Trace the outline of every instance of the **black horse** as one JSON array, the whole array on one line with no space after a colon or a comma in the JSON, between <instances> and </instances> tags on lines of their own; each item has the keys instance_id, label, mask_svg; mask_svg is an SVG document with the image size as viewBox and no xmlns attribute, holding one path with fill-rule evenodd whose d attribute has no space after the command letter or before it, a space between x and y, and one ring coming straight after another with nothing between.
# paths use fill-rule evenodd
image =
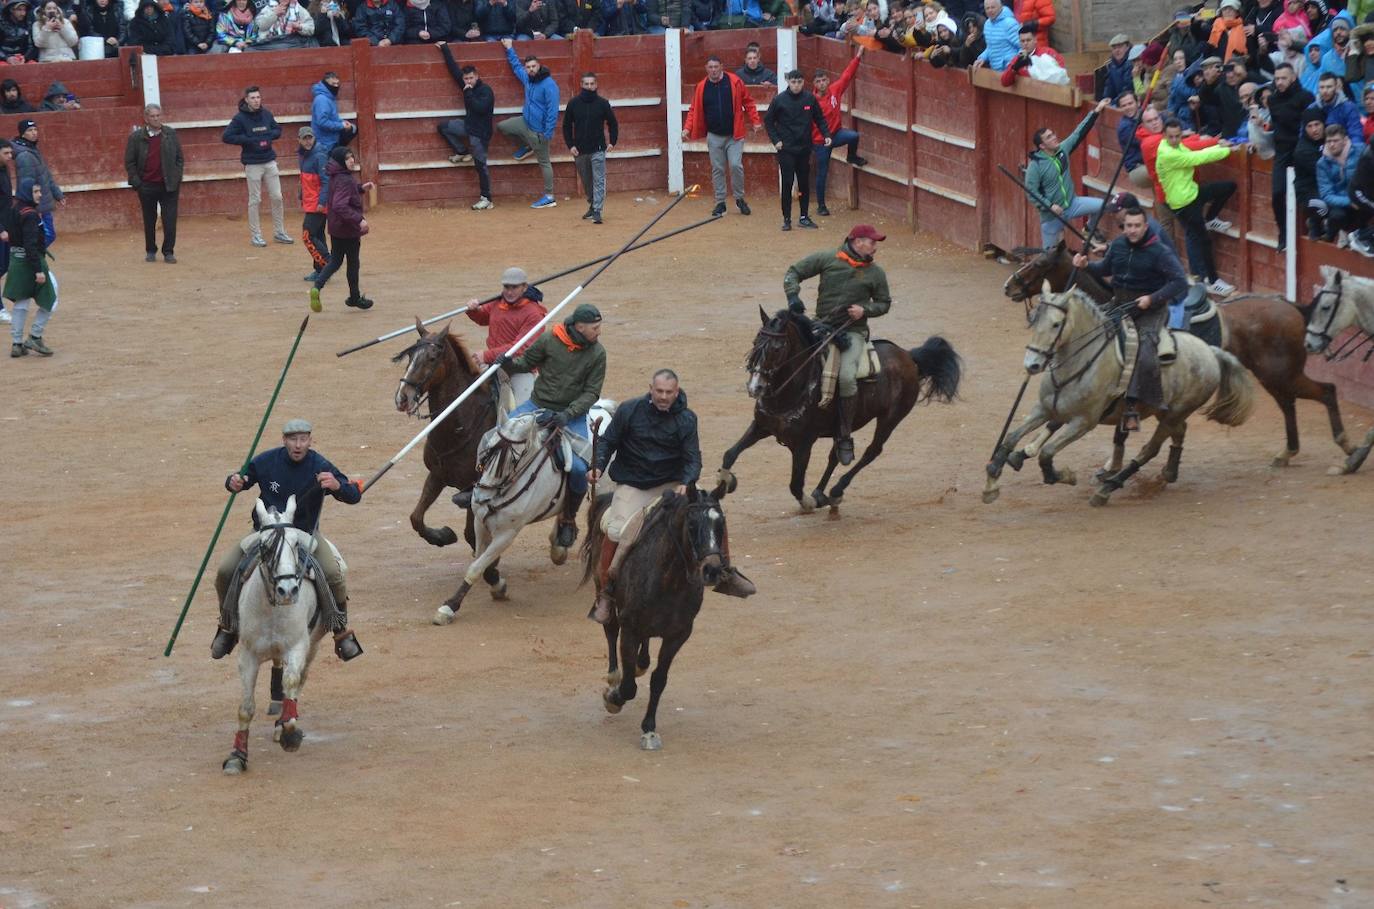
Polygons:
<instances>
[{"instance_id":1,"label":"black horse","mask_svg":"<svg viewBox=\"0 0 1374 909\"><path fill-rule=\"evenodd\" d=\"M876 419L875 436L860 458L826 495L824 490L839 462L833 446L826 469L813 493L804 495L805 476L812 448L818 438L833 437L836 423L833 406L823 409L819 406L822 365L821 348L832 340L828 327L783 309L771 318L760 306L761 326L746 364L750 372L749 392L756 402L753 420L739 441L724 453L722 475L734 480L729 470L743 451L771 435L792 452L791 492L806 513L827 504L836 509L854 476L879 456L888 437L918 402L935 398L949 403L957 394L962 370L960 358L945 339L933 335L919 348L904 350L889 341L875 341L881 369L875 381L861 382L852 427L854 431Z\"/></svg>"},{"instance_id":2,"label":"black horse","mask_svg":"<svg viewBox=\"0 0 1374 909\"><path fill-rule=\"evenodd\" d=\"M663 639L650 681L650 698L641 727L641 748L655 751L663 746L656 730L656 713L674 657L693 632L693 624L703 602L705 587L714 586L728 566L725 554L726 522L720 499L727 492L724 483L709 493L690 487L686 496L666 492L647 514L642 529L619 568L612 594L612 617L604 627L609 652L607 683L603 696L605 709L614 715L637 694L636 678L650 667L649 638ZM584 581L595 576L596 556L602 549L601 518L612 497L605 493L589 508L587 533L582 550Z\"/></svg>"}]
</instances>

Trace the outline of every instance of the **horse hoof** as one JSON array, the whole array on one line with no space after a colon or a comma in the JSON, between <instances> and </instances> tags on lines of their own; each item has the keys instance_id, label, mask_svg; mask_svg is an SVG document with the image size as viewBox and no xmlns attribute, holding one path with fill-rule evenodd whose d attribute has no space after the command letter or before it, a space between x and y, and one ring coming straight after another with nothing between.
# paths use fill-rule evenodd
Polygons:
<instances>
[{"instance_id":1,"label":"horse hoof","mask_svg":"<svg viewBox=\"0 0 1374 909\"><path fill-rule=\"evenodd\" d=\"M642 750L649 751L658 751L662 749L662 741L660 736L654 731L650 731L642 734L640 741L640 746Z\"/></svg>"},{"instance_id":2,"label":"horse hoof","mask_svg":"<svg viewBox=\"0 0 1374 909\"><path fill-rule=\"evenodd\" d=\"M607 712L613 715L621 712L623 705L612 700L613 689L608 688L603 694L603 704Z\"/></svg>"},{"instance_id":3,"label":"horse hoof","mask_svg":"<svg viewBox=\"0 0 1374 909\"><path fill-rule=\"evenodd\" d=\"M840 519L840 511L837 503L832 503L829 508L827 515L827 520L832 521L836 521Z\"/></svg>"},{"instance_id":4,"label":"horse hoof","mask_svg":"<svg viewBox=\"0 0 1374 909\"><path fill-rule=\"evenodd\" d=\"M1170 484L1177 482L1178 478L1178 471L1165 468L1161 473L1161 478L1165 483Z\"/></svg>"},{"instance_id":5,"label":"horse hoof","mask_svg":"<svg viewBox=\"0 0 1374 909\"><path fill-rule=\"evenodd\" d=\"M267 713L270 716L275 716L280 715L282 708L282 702L274 699L270 704Z\"/></svg>"},{"instance_id":6,"label":"horse hoof","mask_svg":"<svg viewBox=\"0 0 1374 909\"><path fill-rule=\"evenodd\" d=\"M1090 500L1090 505L1097 507L1101 507L1107 505L1109 501L1111 493L1109 490L1100 490L1094 493Z\"/></svg>"},{"instance_id":7,"label":"horse hoof","mask_svg":"<svg viewBox=\"0 0 1374 909\"><path fill-rule=\"evenodd\" d=\"M1100 484L1115 472L1106 467L1096 469L1092 475L1092 481L1095 483Z\"/></svg>"},{"instance_id":8,"label":"horse hoof","mask_svg":"<svg viewBox=\"0 0 1374 909\"><path fill-rule=\"evenodd\" d=\"M649 671L649 667L647 664L642 666L636 664L635 673L635 677L639 678L645 675Z\"/></svg>"},{"instance_id":9,"label":"horse hoof","mask_svg":"<svg viewBox=\"0 0 1374 909\"><path fill-rule=\"evenodd\" d=\"M1006 462L1014 471L1020 471L1029 455L1025 450L1018 449L1009 455Z\"/></svg>"},{"instance_id":10,"label":"horse hoof","mask_svg":"<svg viewBox=\"0 0 1374 909\"><path fill-rule=\"evenodd\" d=\"M505 601L509 599L508 592L508 586L506 580L502 579L499 583L491 588L491 596L494 601Z\"/></svg>"},{"instance_id":11,"label":"horse hoof","mask_svg":"<svg viewBox=\"0 0 1374 909\"><path fill-rule=\"evenodd\" d=\"M799 500L800 509L802 514L808 514L813 513L816 507L816 502L811 495L803 495Z\"/></svg>"},{"instance_id":12,"label":"horse hoof","mask_svg":"<svg viewBox=\"0 0 1374 909\"><path fill-rule=\"evenodd\" d=\"M1271 469L1281 469L1289 466L1289 458L1285 456L1281 455L1273 458L1270 465Z\"/></svg>"},{"instance_id":13,"label":"horse hoof","mask_svg":"<svg viewBox=\"0 0 1374 909\"><path fill-rule=\"evenodd\" d=\"M551 545L550 550L550 559L554 565L559 566L565 564L568 556L568 549L555 545Z\"/></svg>"},{"instance_id":14,"label":"horse hoof","mask_svg":"<svg viewBox=\"0 0 1374 909\"><path fill-rule=\"evenodd\" d=\"M437 547L442 547L455 544L458 538L455 532L449 527L444 527L438 530L425 530L421 535L430 544Z\"/></svg>"},{"instance_id":15,"label":"horse hoof","mask_svg":"<svg viewBox=\"0 0 1374 909\"><path fill-rule=\"evenodd\" d=\"M1344 464L1329 467L1326 472L1326 475L1331 476L1339 476L1346 475L1353 472Z\"/></svg>"},{"instance_id":16,"label":"horse hoof","mask_svg":"<svg viewBox=\"0 0 1374 909\"><path fill-rule=\"evenodd\" d=\"M277 727L274 737L285 752L295 752L299 750L304 738L304 733L293 721L290 725Z\"/></svg>"},{"instance_id":17,"label":"horse hoof","mask_svg":"<svg viewBox=\"0 0 1374 909\"><path fill-rule=\"evenodd\" d=\"M984 491L982 495L982 501L986 504L991 504L999 498L1000 494L1000 488L992 488Z\"/></svg>"},{"instance_id":18,"label":"horse hoof","mask_svg":"<svg viewBox=\"0 0 1374 909\"><path fill-rule=\"evenodd\" d=\"M1057 483L1073 486L1077 485L1077 479L1075 471L1069 468L1063 468L1057 472Z\"/></svg>"},{"instance_id":19,"label":"horse hoof","mask_svg":"<svg viewBox=\"0 0 1374 909\"><path fill-rule=\"evenodd\" d=\"M227 775L238 775L247 772L247 758L239 752L233 752L222 764L223 773Z\"/></svg>"},{"instance_id":20,"label":"horse hoof","mask_svg":"<svg viewBox=\"0 0 1374 909\"><path fill-rule=\"evenodd\" d=\"M439 626L447 625L452 623L455 617L455 611L446 604L439 607L432 619L432 624Z\"/></svg>"}]
</instances>

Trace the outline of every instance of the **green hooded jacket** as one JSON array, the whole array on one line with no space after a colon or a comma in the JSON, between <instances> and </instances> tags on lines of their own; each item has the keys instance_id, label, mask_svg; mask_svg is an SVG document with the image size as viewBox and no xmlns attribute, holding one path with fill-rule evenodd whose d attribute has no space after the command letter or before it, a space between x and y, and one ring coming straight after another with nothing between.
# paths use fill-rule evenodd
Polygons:
<instances>
[{"instance_id":1,"label":"green hooded jacket","mask_svg":"<svg viewBox=\"0 0 1374 909\"><path fill-rule=\"evenodd\" d=\"M1063 140L1054 155L1039 149L1032 153L1025 177L1025 182L1042 221L1052 219L1051 206L1056 204L1066 210L1076 198L1073 179L1070 169L1069 157L1099 116L1094 110L1086 116L1068 137Z\"/></svg>"},{"instance_id":2,"label":"green hooded jacket","mask_svg":"<svg viewBox=\"0 0 1374 909\"><path fill-rule=\"evenodd\" d=\"M585 343L567 324L561 324L544 334L529 346L522 355L512 360L510 370L516 372L539 371L530 399L541 409L564 412L570 419L585 415L600 397L605 376L606 364L606 349L598 342ZM563 339L563 335L577 342L575 351Z\"/></svg>"},{"instance_id":3,"label":"green hooded jacket","mask_svg":"<svg viewBox=\"0 0 1374 909\"><path fill-rule=\"evenodd\" d=\"M784 293L790 297L799 293L801 282L816 275L820 277L815 306L816 319L824 321L853 303L863 307L866 316L845 330L867 334L867 318L885 315L889 310L892 302L886 277L882 269L871 261L864 263L845 242L837 251L823 250L807 256L789 267L784 278Z\"/></svg>"}]
</instances>

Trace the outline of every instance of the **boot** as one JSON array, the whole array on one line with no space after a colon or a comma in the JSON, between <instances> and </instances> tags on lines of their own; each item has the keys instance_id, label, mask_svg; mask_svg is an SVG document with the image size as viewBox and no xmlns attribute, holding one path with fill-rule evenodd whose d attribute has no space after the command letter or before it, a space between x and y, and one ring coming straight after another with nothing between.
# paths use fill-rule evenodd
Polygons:
<instances>
[{"instance_id":1,"label":"boot","mask_svg":"<svg viewBox=\"0 0 1374 909\"><path fill-rule=\"evenodd\" d=\"M726 595L733 596L743 599L757 592L756 586L746 577L730 564L729 532L727 526L722 541L722 554L725 566L713 590Z\"/></svg>"},{"instance_id":2,"label":"boot","mask_svg":"<svg viewBox=\"0 0 1374 909\"><path fill-rule=\"evenodd\" d=\"M470 489L466 490L462 490L452 496L452 500L453 504L460 508L465 510L470 509L472 501L473 490Z\"/></svg>"},{"instance_id":3,"label":"boot","mask_svg":"<svg viewBox=\"0 0 1374 909\"><path fill-rule=\"evenodd\" d=\"M212 659L219 660L231 652L238 642L238 635L219 626L212 642L211 651Z\"/></svg>"},{"instance_id":4,"label":"boot","mask_svg":"<svg viewBox=\"0 0 1374 909\"><path fill-rule=\"evenodd\" d=\"M559 516L555 542L558 546L565 549L571 548L576 541L578 535L577 516L583 497L583 493L573 493L570 489L565 496L562 512Z\"/></svg>"},{"instance_id":5,"label":"boot","mask_svg":"<svg viewBox=\"0 0 1374 909\"><path fill-rule=\"evenodd\" d=\"M611 615L613 586L614 580L611 575L611 565L618 547L618 543L606 536L603 540L597 568L597 578L599 590L593 607L588 617L602 625L607 624Z\"/></svg>"},{"instance_id":6,"label":"boot","mask_svg":"<svg viewBox=\"0 0 1374 909\"><path fill-rule=\"evenodd\" d=\"M836 398L836 423L835 446L839 463L846 466L854 461L854 447L851 433L854 404L853 396Z\"/></svg>"},{"instance_id":7,"label":"boot","mask_svg":"<svg viewBox=\"0 0 1374 909\"><path fill-rule=\"evenodd\" d=\"M348 628L347 601L339 607L333 627L335 645L334 649L337 656L343 661L347 662L363 654L363 650L356 638L352 629Z\"/></svg>"},{"instance_id":8,"label":"boot","mask_svg":"<svg viewBox=\"0 0 1374 909\"><path fill-rule=\"evenodd\" d=\"M45 357L53 355L53 350L44 343L41 336L35 335L30 335L24 344L25 349L32 351L40 355Z\"/></svg>"}]
</instances>

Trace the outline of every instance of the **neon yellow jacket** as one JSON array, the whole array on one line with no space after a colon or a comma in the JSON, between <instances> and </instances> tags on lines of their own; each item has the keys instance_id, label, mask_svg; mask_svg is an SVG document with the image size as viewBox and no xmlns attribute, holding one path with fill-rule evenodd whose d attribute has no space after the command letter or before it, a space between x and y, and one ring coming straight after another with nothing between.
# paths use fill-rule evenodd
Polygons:
<instances>
[{"instance_id":1,"label":"neon yellow jacket","mask_svg":"<svg viewBox=\"0 0 1374 909\"><path fill-rule=\"evenodd\" d=\"M1198 194L1198 186L1194 178L1194 171L1198 166L1223 160L1231 154L1231 147L1215 146L1196 150L1187 148L1184 144L1174 147L1167 140L1159 142L1156 163L1156 168L1160 183L1164 191L1166 204L1175 211L1182 209L1194 201Z\"/></svg>"}]
</instances>

